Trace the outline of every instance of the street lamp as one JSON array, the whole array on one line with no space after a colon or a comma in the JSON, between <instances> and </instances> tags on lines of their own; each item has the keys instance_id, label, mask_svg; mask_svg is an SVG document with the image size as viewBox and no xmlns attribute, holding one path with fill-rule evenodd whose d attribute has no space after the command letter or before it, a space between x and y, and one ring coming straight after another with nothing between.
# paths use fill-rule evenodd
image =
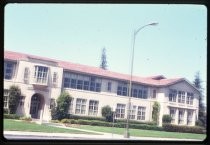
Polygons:
<instances>
[{"instance_id":1,"label":"street lamp","mask_svg":"<svg viewBox=\"0 0 210 145\"><path fill-rule=\"evenodd\" d=\"M132 59L131 62L130 78L129 89L129 96L128 103L127 112L127 116L126 129L124 135L125 138L129 138L130 137L129 130L129 121L131 105L130 102L131 104L131 89L132 85L133 69L134 54L135 38L139 31L148 26L155 26L159 24L157 23L150 23L148 24L147 24L141 27L136 30L134 30L133 41L132 51L131 58Z\"/></svg>"}]
</instances>

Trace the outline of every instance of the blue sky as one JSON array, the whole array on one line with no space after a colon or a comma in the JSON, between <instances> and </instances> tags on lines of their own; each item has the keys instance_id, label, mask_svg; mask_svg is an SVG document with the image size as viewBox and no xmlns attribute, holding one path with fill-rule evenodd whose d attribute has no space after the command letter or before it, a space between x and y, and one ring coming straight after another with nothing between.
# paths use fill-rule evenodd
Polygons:
<instances>
[{"instance_id":1,"label":"blue sky","mask_svg":"<svg viewBox=\"0 0 210 145\"><path fill-rule=\"evenodd\" d=\"M132 43L132 35L134 30L140 27L153 22L158 22L158 26L150 26L146 27L139 32L136 37L134 63L134 67L133 74L140 76L148 76L161 74L169 78L180 77L184 77L192 82L197 71L200 71L201 77L204 82L204 87L206 86L207 64L207 8L201 5L167 5L117 4L8 4L5 8L5 34L4 49L6 50L22 52L62 60L99 67L100 63L101 48L105 47L107 52L108 70L124 73L130 73L130 58Z\"/></svg>"}]
</instances>

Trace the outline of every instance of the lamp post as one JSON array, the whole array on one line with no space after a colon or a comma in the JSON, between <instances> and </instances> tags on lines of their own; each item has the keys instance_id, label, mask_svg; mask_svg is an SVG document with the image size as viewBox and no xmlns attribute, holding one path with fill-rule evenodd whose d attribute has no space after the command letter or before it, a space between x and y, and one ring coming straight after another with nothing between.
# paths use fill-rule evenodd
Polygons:
<instances>
[{"instance_id":1,"label":"lamp post","mask_svg":"<svg viewBox=\"0 0 210 145\"><path fill-rule=\"evenodd\" d=\"M126 129L124 135L125 138L129 138L130 137L129 130L129 123L130 111L131 103L130 105L131 101L131 92L132 84L133 70L134 54L135 39L137 34L138 34L139 31L148 26L155 26L159 24L157 23L150 23L148 24L147 24L141 27L136 30L134 30L133 39L132 51L131 56L131 65L130 76L129 91L128 103L127 112L127 116Z\"/></svg>"}]
</instances>

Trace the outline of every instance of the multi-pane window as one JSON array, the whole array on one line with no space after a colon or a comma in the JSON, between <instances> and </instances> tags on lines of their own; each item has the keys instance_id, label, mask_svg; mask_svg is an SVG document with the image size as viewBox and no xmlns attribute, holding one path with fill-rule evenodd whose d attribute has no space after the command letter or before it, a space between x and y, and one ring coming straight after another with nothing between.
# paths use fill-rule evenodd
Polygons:
<instances>
[{"instance_id":1,"label":"multi-pane window","mask_svg":"<svg viewBox=\"0 0 210 145\"><path fill-rule=\"evenodd\" d=\"M191 93L187 92L186 103L192 105L193 105L193 100L194 98L193 93Z\"/></svg>"},{"instance_id":2,"label":"multi-pane window","mask_svg":"<svg viewBox=\"0 0 210 145\"><path fill-rule=\"evenodd\" d=\"M27 66L24 71L24 83L28 83L29 79L29 68Z\"/></svg>"},{"instance_id":3,"label":"multi-pane window","mask_svg":"<svg viewBox=\"0 0 210 145\"><path fill-rule=\"evenodd\" d=\"M108 82L107 87L107 91L111 92L111 88L112 84L111 82Z\"/></svg>"},{"instance_id":4,"label":"multi-pane window","mask_svg":"<svg viewBox=\"0 0 210 145\"><path fill-rule=\"evenodd\" d=\"M9 94L9 90L4 90L4 108L8 108Z\"/></svg>"},{"instance_id":5,"label":"multi-pane window","mask_svg":"<svg viewBox=\"0 0 210 145\"><path fill-rule=\"evenodd\" d=\"M99 102L95 100L90 100L89 103L89 110L88 114L91 115L92 115L96 116L98 112L98 106Z\"/></svg>"},{"instance_id":6,"label":"multi-pane window","mask_svg":"<svg viewBox=\"0 0 210 145\"><path fill-rule=\"evenodd\" d=\"M153 93L152 98L156 98L156 90L153 90Z\"/></svg>"},{"instance_id":7,"label":"multi-pane window","mask_svg":"<svg viewBox=\"0 0 210 145\"><path fill-rule=\"evenodd\" d=\"M175 116L176 112L175 108L170 108L170 113L171 119L172 117L171 123L175 123Z\"/></svg>"},{"instance_id":8,"label":"multi-pane window","mask_svg":"<svg viewBox=\"0 0 210 145\"><path fill-rule=\"evenodd\" d=\"M57 84L58 79L58 75L56 71L55 73L54 71L53 76L52 82L55 87Z\"/></svg>"},{"instance_id":9,"label":"multi-pane window","mask_svg":"<svg viewBox=\"0 0 210 145\"><path fill-rule=\"evenodd\" d=\"M79 99L79 97L76 101L75 115L76 114L85 114L86 108L86 99Z\"/></svg>"},{"instance_id":10,"label":"multi-pane window","mask_svg":"<svg viewBox=\"0 0 210 145\"><path fill-rule=\"evenodd\" d=\"M130 112L129 117L131 119L135 119L136 110L136 106L135 105L131 105L130 109L131 108L129 111L130 111L129 114Z\"/></svg>"},{"instance_id":11,"label":"multi-pane window","mask_svg":"<svg viewBox=\"0 0 210 145\"><path fill-rule=\"evenodd\" d=\"M54 98L51 98L50 101L50 109L52 109L56 106L56 102Z\"/></svg>"},{"instance_id":12,"label":"multi-pane window","mask_svg":"<svg viewBox=\"0 0 210 145\"><path fill-rule=\"evenodd\" d=\"M184 122L184 110L179 110L178 119L178 124L183 124Z\"/></svg>"},{"instance_id":13,"label":"multi-pane window","mask_svg":"<svg viewBox=\"0 0 210 145\"><path fill-rule=\"evenodd\" d=\"M14 70L15 64L11 62L4 62L4 79L12 79Z\"/></svg>"},{"instance_id":14,"label":"multi-pane window","mask_svg":"<svg viewBox=\"0 0 210 145\"><path fill-rule=\"evenodd\" d=\"M48 68L43 66L35 66L35 72L34 76L36 84L37 83L46 83L47 81L48 72Z\"/></svg>"},{"instance_id":15,"label":"multi-pane window","mask_svg":"<svg viewBox=\"0 0 210 145\"><path fill-rule=\"evenodd\" d=\"M82 89L83 84L83 80L77 80L77 89Z\"/></svg>"},{"instance_id":16,"label":"multi-pane window","mask_svg":"<svg viewBox=\"0 0 210 145\"><path fill-rule=\"evenodd\" d=\"M20 96L19 102L19 106L24 106L25 98L25 96Z\"/></svg>"},{"instance_id":17,"label":"multi-pane window","mask_svg":"<svg viewBox=\"0 0 210 145\"><path fill-rule=\"evenodd\" d=\"M69 105L69 113L72 114L73 114L73 106L74 98L72 98Z\"/></svg>"},{"instance_id":18,"label":"multi-pane window","mask_svg":"<svg viewBox=\"0 0 210 145\"><path fill-rule=\"evenodd\" d=\"M169 101L172 102L176 102L177 91L172 89L170 89L169 92Z\"/></svg>"},{"instance_id":19,"label":"multi-pane window","mask_svg":"<svg viewBox=\"0 0 210 145\"><path fill-rule=\"evenodd\" d=\"M178 94L178 102L181 103L185 103L185 92L183 91L179 91Z\"/></svg>"},{"instance_id":20,"label":"multi-pane window","mask_svg":"<svg viewBox=\"0 0 210 145\"><path fill-rule=\"evenodd\" d=\"M133 91L132 95L133 97L137 97L138 91L137 89L132 89L132 93Z\"/></svg>"},{"instance_id":21,"label":"multi-pane window","mask_svg":"<svg viewBox=\"0 0 210 145\"><path fill-rule=\"evenodd\" d=\"M148 93L147 90L144 89L143 92L143 98L146 99L147 99L148 94L146 93Z\"/></svg>"},{"instance_id":22,"label":"multi-pane window","mask_svg":"<svg viewBox=\"0 0 210 145\"><path fill-rule=\"evenodd\" d=\"M188 110L187 113L187 125L191 125L192 124L193 112L192 110Z\"/></svg>"},{"instance_id":23,"label":"multi-pane window","mask_svg":"<svg viewBox=\"0 0 210 145\"><path fill-rule=\"evenodd\" d=\"M128 96L128 94L127 83L125 82L119 82L117 90L117 95Z\"/></svg>"},{"instance_id":24,"label":"multi-pane window","mask_svg":"<svg viewBox=\"0 0 210 145\"><path fill-rule=\"evenodd\" d=\"M146 108L141 106L138 106L137 119L138 120L145 120L145 112Z\"/></svg>"},{"instance_id":25,"label":"multi-pane window","mask_svg":"<svg viewBox=\"0 0 210 145\"><path fill-rule=\"evenodd\" d=\"M101 79L96 77L91 77L83 75L77 74L66 72L64 72L64 88L70 88L87 90L99 92L101 91Z\"/></svg>"},{"instance_id":26,"label":"multi-pane window","mask_svg":"<svg viewBox=\"0 0 210 145\"><path fill-rule=\"evenodd\" d=\"M117 104L116 113L116 118L124 118L125 116L125 104Z\"/></svg>"}]
</instances>

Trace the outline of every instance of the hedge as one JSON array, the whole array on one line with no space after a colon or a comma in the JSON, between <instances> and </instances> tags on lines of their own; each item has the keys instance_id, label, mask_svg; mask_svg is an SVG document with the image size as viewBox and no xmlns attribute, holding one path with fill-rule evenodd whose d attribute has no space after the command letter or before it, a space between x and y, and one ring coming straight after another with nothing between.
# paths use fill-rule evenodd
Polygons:
<instances>
[{"instance_id":1,"label":"hedge","mask_svg":"<svg viewBox=\"0 0 210 145\"><path fill-rule=\"evenodd\" d=\"M101 126L112 127L113 125L113 123L109 122L102 121L98 120L84 120L80 119L76 120L72 119L64 119L60 121L63 123L77 124L86 125L97 126ZM153 125L141 124L129 124L129 127L134 129L138 129L153 130L159 130L157 131L163 130L162 127L158 127ZM125 128L126 124L127 123L117 122L119 123L114 123L114 127L123 128Z\"/></svg>"},{"instance_id":2,"label":"hedge","mask_svg":"<svg viewBox=\"0 0 210 145\"><path fill-rule=\"evenodd\" d=\"M205 133L204 130L204 128L196 126L183 126L175 125L167 123L163 124L163 129L166 131L177 132L192 133L202 134Z\"/></svg>"},{"instance_id":3,"label":"hedge","mask_svg":"<svg viewBox=\"0 0 210 145\"><path fill-rule=\"evenodd\" d=\"M20 117L23 117L16 114L4 114L4 119L20 119Z\"/></svg>"},{"instance_id":4,"label":"hedge","mask_svg":"<svg viewBox=\"0 0 210 145\"><path fill-rule=\"evenodd\" d=\"M73 119L78 120L78 119L87 120L95 120L106 121L106 119L102 117L97 117L83 116L79 116L70 114L69 113L67 118L69 119Z\"/></svg>"},{"instance_id":5,"label":"hedge","mask_svg":"<svg viewBox=\"0 0 210 145\"><path fill-rule=\"evenodd\" d=\"M156 122L144 122L133 120L129 120L129 124L143 124L152 125L156 125ZM116 122L125 123L126 123L126 119L116 119Z\"/></svg>"}]
</instances>

